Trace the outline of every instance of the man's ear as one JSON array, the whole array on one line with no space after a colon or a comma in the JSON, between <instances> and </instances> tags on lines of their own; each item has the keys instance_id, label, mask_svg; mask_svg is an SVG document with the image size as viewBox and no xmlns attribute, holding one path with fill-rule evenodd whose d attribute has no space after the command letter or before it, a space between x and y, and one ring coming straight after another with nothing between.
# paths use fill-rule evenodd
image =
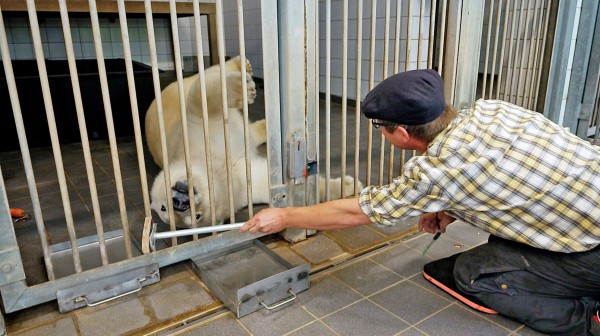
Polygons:
<instances>
[{"instance_id":1,"label":"man's ear","mask_svg":"<svg viewBox=\"0 0 600 336\"><path fill-rule=\"evenodd\" d=\"M395 128L393 133L391 134L402 144L407 143L409 140L410 136L405 128L399 126Z\"/></svg>"}]
</instances>

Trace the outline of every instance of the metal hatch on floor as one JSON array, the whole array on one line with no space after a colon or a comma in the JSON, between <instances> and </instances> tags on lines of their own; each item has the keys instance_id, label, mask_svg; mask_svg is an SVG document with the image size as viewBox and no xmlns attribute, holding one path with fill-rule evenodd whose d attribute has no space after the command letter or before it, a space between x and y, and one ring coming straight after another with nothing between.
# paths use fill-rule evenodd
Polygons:
<instances>
[{"instance_id":1,"label":"metal hatch on floor","mask_svg":"<svg viewBox=\"0 0 600 336\"><path fill-rule=\"evenodd\" d=\"M194 269L211 291L239 318L263 308L274 309L294 300L298 292L308 289L309 281L310 266L306 264L294 267L259 241L255 239L222 249L209 254L192 258Z\"/></svg>"}]
</instances>

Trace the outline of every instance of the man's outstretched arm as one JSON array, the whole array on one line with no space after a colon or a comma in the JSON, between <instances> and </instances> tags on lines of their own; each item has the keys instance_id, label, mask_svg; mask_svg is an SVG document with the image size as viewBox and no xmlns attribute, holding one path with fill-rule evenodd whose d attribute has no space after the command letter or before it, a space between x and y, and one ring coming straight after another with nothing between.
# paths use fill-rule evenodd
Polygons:
<instances>
[{"instance_id":1,"label":"man's outstretched arm","mask_svg":"<svg viewBox=\"0 0 600 336\"><path fill-rule=\"evenodd\" d=\"M287 228L296 228L318 230L337 230L371 223L369 219L363 212L360 207L358 198L352 198L350 199L341 199L310 206L300 207L274 208L264 209L248 220L240 230L240 232L247 232L254 233L258 232L271 233L275 233Z\"/></svg>"}]
</instances>

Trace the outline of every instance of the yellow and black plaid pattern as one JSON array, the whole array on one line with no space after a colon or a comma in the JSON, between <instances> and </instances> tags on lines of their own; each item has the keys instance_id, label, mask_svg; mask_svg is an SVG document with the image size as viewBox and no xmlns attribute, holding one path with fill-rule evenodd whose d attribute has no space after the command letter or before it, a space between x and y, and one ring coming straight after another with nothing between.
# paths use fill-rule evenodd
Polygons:
<instances>
[{"instance_id":1,"label":"yellow and black plaid pattern","mask_svg":"<svg viewBox=\"0 0 600 336\"><path fill-rule=\"evenodd\" d=\"M427 152L423 156L414 157L406 163L403 173L390 184L382 187L370 186L360 193L360 206L373 222L391 226L399 219L445 210L449 215L479 227L497 236L553 251L568 252L586 251L600 244L600 147L592 145L550 121L538 113L502 101L478 100L473 108L461 111L456 119L430 143Z\"/></svg>"}]
</instances>

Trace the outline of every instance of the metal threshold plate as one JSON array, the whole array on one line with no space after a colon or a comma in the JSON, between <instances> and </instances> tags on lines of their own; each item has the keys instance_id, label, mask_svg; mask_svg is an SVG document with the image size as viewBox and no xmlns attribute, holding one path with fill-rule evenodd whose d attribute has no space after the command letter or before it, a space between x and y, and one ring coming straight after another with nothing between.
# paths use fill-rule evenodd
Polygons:
<instances>
[{"instance_id":1,"label":"metal threshold plate","mask_svg":"<svg viewBox=\"0 0 600 336\"><path fill-rule=\"evenodd\" d=\"M306 264L294 267L259 241L255 239L207 254L192 258L194 268L207 286L239 318L263 308L273 309L295 298L295 294L309 288L309 280L310 266Z\"/></svg>"}]
</instances>

